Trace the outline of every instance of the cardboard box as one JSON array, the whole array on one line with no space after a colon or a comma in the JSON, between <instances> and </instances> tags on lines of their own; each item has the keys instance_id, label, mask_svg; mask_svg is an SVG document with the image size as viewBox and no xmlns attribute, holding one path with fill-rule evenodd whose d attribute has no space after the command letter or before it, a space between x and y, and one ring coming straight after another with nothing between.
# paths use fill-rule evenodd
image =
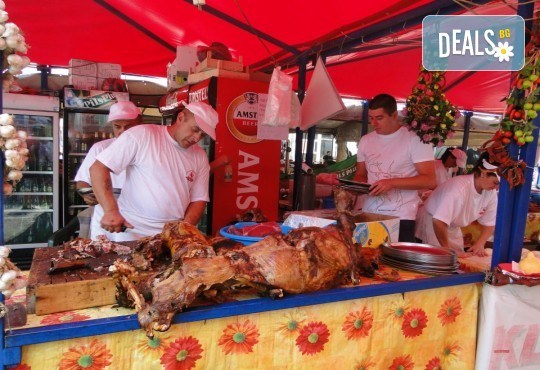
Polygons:
<instances>
[{"instance_id":1,"label":"cardboard box","mask_svg":"<svg viewBox=\"0 0 540 370\"><path fill-rule=\"evenodd\" d=\"M359 211L353 212L355 220L356 227L353 234L353 241L360 244L365 247L377 247L384 242L397 242L399 235L399 218L395 217L363 212ZM335 209L321 209L323 210L303 211L296 211L285 214L285 219L283 225L295 228L311 226L324 227L336 222L337 216Z\"/></svg>"},{"instance_id":2,"label":"cardboard box","mask_svg":"<svg viewBox=\"0 0 540 370\"><path fill-rule=\"evenodd\" d=\"M97 63L97 89L103 89L103 83L106 79L115 78L121 79L121 64L105 63Z\"/></svg>"},{"instance_id":3,"label":"cardboard box","mask_svg":"<svg viewBox=\"0 0 540 370\"><path fill-rule=\"evenodd\" d=\"M69 68L68 83L77 89L90 90L101 89L104 80L110 78L121 78L121 64L105 63L99 63L92 61L77 59L71 59L69 62Z\"/></svg>"},{"instance_id":4,"label":"cardboard box","mask_svg":"<svg viewBox=\"0 0 540 370\"><path fill-rule=\"evenodd\" d=\"M211 56L211 52L208 52L206 59L196 65L194 73L197 73L213 69L221 69L230 71L235 72L244 72L244 68L242 58L239 62L214 59Z\"/></svg>"},{"instance_id":5,"label":"cardboard box","mask_svg":"<svg viewBox=\"0 0 540 370\"><path fill-rule=\"evenodd\" d=\"M177 46L176 54L176 58L173 63L176 67L178 72L186 72L188 73L194 70L198 62L197 47L183 46Z\"/></svg>"},{"instance_id":6,"label":"cardboard box","mask_svg":"<svg viewBox=\"0 0 540 370\"><path fill-rule=\"evenodd\" d=\"M179 71L175 63L169 63L167 66L167 88L169 91L180 88L188 84L188 72Z\"/></svg>"}]
</instances>

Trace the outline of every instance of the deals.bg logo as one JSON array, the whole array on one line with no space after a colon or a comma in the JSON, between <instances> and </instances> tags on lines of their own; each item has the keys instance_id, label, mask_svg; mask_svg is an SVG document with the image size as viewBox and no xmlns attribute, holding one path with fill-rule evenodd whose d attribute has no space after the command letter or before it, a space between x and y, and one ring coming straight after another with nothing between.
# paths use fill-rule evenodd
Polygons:
<instances>
[{"instance_id":1,"label":"deals.bg logo","mask_svg":"<svg viewBox=\"0 0 540 370\"><path fill-rule=\"evenodd\" d=\"M523 17L517 16L430 16L424 18L422 28L422 61L425 68L431 71L497 71L510 70L514 71L522 69L524 65L525 44L524 46L525 29Z\"/></svg>"}]
</instances>

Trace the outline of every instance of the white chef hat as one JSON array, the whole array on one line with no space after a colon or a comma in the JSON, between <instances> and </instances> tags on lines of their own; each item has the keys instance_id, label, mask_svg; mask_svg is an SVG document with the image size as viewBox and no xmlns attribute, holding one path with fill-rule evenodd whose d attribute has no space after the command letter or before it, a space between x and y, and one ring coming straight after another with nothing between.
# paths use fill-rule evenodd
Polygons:
<instances>
[{"instance_id":1,"label":"white chef hat","mask_svg":"<svg viewBox=\"0 0 540 370\"><path fill-rule=\"evenodd\" d=\"M456 163L458 167L465 169L466 167L467 157L466 153L462 150L458 148L455 148L451 150L451 154L456 158Z\"/></svg>"}]
</instances>

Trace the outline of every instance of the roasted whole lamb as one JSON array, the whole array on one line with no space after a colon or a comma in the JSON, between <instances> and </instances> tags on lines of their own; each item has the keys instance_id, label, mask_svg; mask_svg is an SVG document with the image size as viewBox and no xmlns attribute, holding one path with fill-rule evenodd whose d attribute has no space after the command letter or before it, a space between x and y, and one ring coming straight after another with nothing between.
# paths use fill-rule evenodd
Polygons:
<instances>
[{"instance_id":1,"label":"roasted whole lamb","mask_svg":"<svg viewBox=\"0 0 540 370\"><path fill-rule=\"evenodd\" d=\"M309 227L294 229L288 235L275 234L247 247L226 238L208 238L200 233L194 226L183 222L168 223L161 235L162 246L171 251L171 263L164 268L154 269L151 264L140 264L141 256L150 261L158 260L160 256L152 254L161 249L147 246L149 242L156 243L159 238L148 238L140 242L134 253L134 260L139 262L117 260L114 267L114 274L119 290L119 302L130 303L136 308L140 325L151 338L154 330L165 331L170 327L174 315L192 303L197 297L205 292L213 292L219 287L248 286L273 297L279 297L286 293L301 293L328 289L350 283L357 284L359 274L373 277L378 265L378 252L370 248L360 248L352 242L352 233L355 226L350 213L351 199L344 189L335 189L338 215L338 223L325 228Z\"/></svg>"}]
</instances>

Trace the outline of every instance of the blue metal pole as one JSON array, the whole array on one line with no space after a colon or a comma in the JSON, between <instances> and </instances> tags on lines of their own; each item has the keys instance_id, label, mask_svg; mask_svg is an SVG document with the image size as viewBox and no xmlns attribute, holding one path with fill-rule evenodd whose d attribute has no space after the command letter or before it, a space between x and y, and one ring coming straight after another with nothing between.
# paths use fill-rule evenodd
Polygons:
<instances>
[{"instance_id":1,"label":"blue metal pole","mask_svg":"<svg viewBox=\"0 0 540 370\"><path fill-rule=\"evenodd\" d=\"M369 118L369 111L368 113L369 107L369 101L365 100L362 105L362 117L361 136L365 136L368 132Z\"/></svg>"},{"instance_id":2,"label":"blue metal pole","mask_svg":"<svg viewBox=\"0 0 540 370\"><path fill-rule=\"evenodd\" d=\"M525 173L525 183L515 190L510 190L506 181L501 182L501 186L499 190L498 204L495 233L494 246L494 253L492 259L492 267L497 266L501 262L519 261L523 244L523 238L528 208L530 190L532 179L532 170L527 169ZM536 129L533 132L534 141L523 148L520 159L526 161L528 168L534 166L536 148L538 141L538 133ZM534 9L534 3L524 0L519 0L518 5L517 14L525 19L529 19L533 17ZM511 158L518 158L519 153L519 149L515 143L511 143L508 147ZM526 33L531 30L532 22L526 22ZM538 118L534 120L535 125L539 123Z\"/></svg>"},{"instance_id":3,"label":"blue metal pole","mask_svg":"<svg viewBox=\"0 0 540 370\"><path fill-rule=\"evenodd\" d=\"M295 139L295 156L293 190L293 202L292 204L293 210L297 210L299 201L300 183L301 171L303 158L302 153L303 137L303 133L300 128L296 128L295 131L296 132ZM306 81L307 61L303 59L299 61L298 84L298 97L301 103L303 101L305 94Z\"/></svg>"},{"instance_id":4,"label":"blue metal pole","mask_svg":"<svg viewBox=\"0 0 540 370\"><path fill-rule=\"evenodd\" d=\"M523 245L523 241L529 204L533 170L535 163L536 154L538 142L538 130L536 129L533 132L534 141L521 148L520 159L526 163L524 184L516 188L514 198L514 206L512 218L513 219L510 235L510 242L508 252L507 261L519 261L521 258L521 252ZM540 123L540 118L538 117L533 121L537 128Z\"/></svg>"},{"instance_id":5,"label":"blue metal pole","mask_svg":"<svg viewBox=\"0 0 540 370\"><path fill-rule=\"evenodd\" d=\"M508 258L510 249L511 239L511 235L513 224L517 221L512 218L514 213L515 201L515 191L510 189L507 181L501 181L498 197L498 203L494 236L494 243L493 254L491 264L492 268L503 262L509 262ZM512 143L507 146L509 153L512 158L517 158L519 150L515 143Z\"/></svg>"},{"instance_id":6,"label":"blue metal pole","mask_svg":"<svg viewBox=\"0 0 540 370\"><path fill-rule=\"evenodd\" d=\"M473 116L473 112L467 111L464 114L465 119L464 126L464 131L462 143L462 150L466 151L468 147L468 143L470 134L470 130L471 118Z\"/></svg>"}]
</instances>

